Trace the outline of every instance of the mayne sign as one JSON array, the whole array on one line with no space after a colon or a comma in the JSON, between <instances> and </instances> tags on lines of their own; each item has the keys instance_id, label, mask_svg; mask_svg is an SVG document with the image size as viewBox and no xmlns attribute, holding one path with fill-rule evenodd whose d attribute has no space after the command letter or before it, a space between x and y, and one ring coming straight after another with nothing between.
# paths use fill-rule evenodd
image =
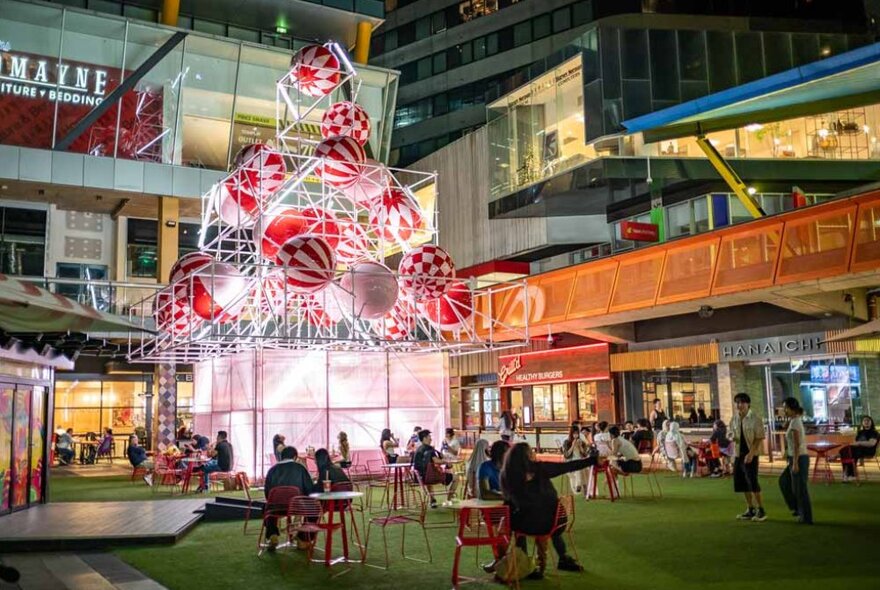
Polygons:
<instances>
[{"instance_id":1,"label":"mayne sign","mask_svg":"<svg viewBox=\"0 0 880 590\"><path fill-rule=\"evenodd\" d=\"M601 380L610 379L609 347L606 342L587 345L510 355L499 356L498 382L500 387Z\"/></svg>"}]
</instances>

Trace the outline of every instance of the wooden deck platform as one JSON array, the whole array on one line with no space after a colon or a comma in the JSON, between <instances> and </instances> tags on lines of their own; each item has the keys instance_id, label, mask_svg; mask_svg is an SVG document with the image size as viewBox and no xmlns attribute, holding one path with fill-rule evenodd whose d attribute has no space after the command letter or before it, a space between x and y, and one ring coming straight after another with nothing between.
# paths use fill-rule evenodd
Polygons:
<instances>
[{"instance_id":1,"label":"wooden deck platform","mask_svg":"<svg viewBox=\"0 0 880 590\"><path fill-rule=\"evenodd\" d=\"M121 545L173 544L200 521L206 500L202 499L117 502L70 502L50 503L0 517L0 553L28 551L92 550Z\"/></svg>"}]
</instances>

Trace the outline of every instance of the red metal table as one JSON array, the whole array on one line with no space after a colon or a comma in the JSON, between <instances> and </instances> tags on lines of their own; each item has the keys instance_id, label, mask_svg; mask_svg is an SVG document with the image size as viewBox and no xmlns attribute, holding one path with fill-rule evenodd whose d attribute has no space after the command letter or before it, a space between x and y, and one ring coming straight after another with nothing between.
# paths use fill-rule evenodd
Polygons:
<instances>
[{"instance_id":1,"label":"red metal table","mask_svg":"<svg viewBox=\"0 0 880 590\"><path fill-rule=\"evenodd\" d=\"M820 469L820 461L823 461L822 479L828 484L834 482L834 477L827 457L828 453L843 446L842 444L823 440L807 444L807 449L817 454L816 455L812 479L814 482L819 477Z\"/></svg>"},{"instance_id":2,"label":"red metal table","mask_svg":"<svg viewBox=\"0 0 880 590\"><path fill-rule=\"evenodd\" d=\"M313 493L308 496L316 499L326 505L326 512L328 520L328 528L325 534L324 562L327 567L341 563L363 563L364 559L363 549L360 539L356 521L352 507L351 501L363 497L363 493L355 491L333 491ZM343 556L331 559L334 516L338 511L340 516L343 551ZM361 548L361 560L356 560L349 559L347 526L345 516L348 511L357 543Z\"/></svg>"}]
</instances>

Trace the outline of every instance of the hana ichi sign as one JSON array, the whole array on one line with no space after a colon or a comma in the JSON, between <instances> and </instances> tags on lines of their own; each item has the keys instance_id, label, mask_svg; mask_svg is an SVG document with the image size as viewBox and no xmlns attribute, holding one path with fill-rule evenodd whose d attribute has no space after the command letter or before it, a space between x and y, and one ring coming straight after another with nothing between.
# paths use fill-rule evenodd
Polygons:
<instances>
[{"instance_id":1,"label":"hana ichi sign","mask_svg":"<svg viewBox=\"0 0 880 590\"><path fill-rule=\"evenodd\" d=\"M587 345L510 355L499 356L498 386L512 386L610 379L609 348L606 342Z\"/></svg>"}]
</instances>

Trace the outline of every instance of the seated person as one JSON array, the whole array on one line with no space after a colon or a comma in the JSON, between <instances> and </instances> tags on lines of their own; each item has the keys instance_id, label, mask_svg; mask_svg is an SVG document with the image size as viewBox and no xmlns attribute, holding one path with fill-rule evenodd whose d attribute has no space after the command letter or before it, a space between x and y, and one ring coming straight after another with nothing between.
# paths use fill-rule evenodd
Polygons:
<instances>
[{"instance_id":1,"label":"seated person","mask_svg":"<svg viewBox=\"0 0 880 590\"><path fill-rule=\"evenodd\" d=\"M386 428L381 432L380 443L380 448L388 464L396 463L399 457L396 451L399 444L390 429Z\"/></svg>"},{"instance_id":2,"label":"seated person","mask_svg":"<svg viewBox=\"0 0 880 590\"><path fill-rule=\"evenodd\" d=\"M322 447L315 452L315 461L318 473L317 486L319 490L323 489L324 481L328 480L333 484L345 482L350 482L349 478L341 468L332 462L329 452Z\"/></svg>"},{"instance_id":3,"label":"seated person","mask_svg":"<svg viewBox=\"0 0 880 590\"><path fill-rule=\"evenodd\" d=\"M416 451L420 444L419 434L423 429L419 426L415 426L413 433L407 443L405 450L407 454L411 454Z\"/></svg>"},{"instance_id":4,"label":"seated person","mask_svg":"<svg viewBox=\"0 0 880 590\"><path fill-rule=\"evenodd\" d=\"M59 457L59 461L61 465L69 465L73 460L75 455L73 437L73 428L69 428L57 437L56 447Z\"/></svg>"},{"instance_id":5,"label":"seated person","mask_svg":"<svg viewBox=\"0 0 880 590\"><path fill-rule=\"evenodd\" d=\"M228 441L228 435L226 431L218 431L215 445L213 450L209 451L210 460L198 469L202 471L202 483L196 491L200 492L208 490L210 473L217 472L230 472L234 464L234 454L232 445Z\"/></svg>"},{"instance_id":6,"label":"seated person","mask_svg":"<svg viewBox=\"0 0 880 590\"><path fill-rule=\"evenodd\" d=\"M102 457L110 457L112 453L113 442L114 442L112 428L106 428L97 448L97 456Z\"/></svg>"},{"instance_id":7,"label":"seated person","mask_svg":"<svg viewBox=\"0 0 880 590\"><path fill-rule=\"evenodd\" d=\"M606 457L610 455L610 445L611 439L607 431L608 425L608 421L600 421L596 426L593 433L593 445L598 449L600 457Z\"/></svg>"},{"instance_id":8,"label":"seated person","mask_svg":"<svg viewBox=\"0 0 880 590\"><path fill-rule=\"evenodd\" d=\"M189 432L185 426L183 426L178 430L176 438L176 445L178 449L185 454L189 454L193 452L193 438L192 433Z\"/></svg>"},{"instance_id":9,"label":"seated person","mask_svg":"<svg viewBox=\"0 0 880 590\"><path fill-rule=\"evenodd\" d=\"M621 432L617 426L614 426L609 429L609 435L611 439L611 457L618 457L617 463L611 462L611 468L620 473L638 473L642 471L642 465L641 458L637 449L631 441L627 440L621 436Z\"/></svg>"},{"instance_id":10,"label":"seated person","mask_svg":"<svg viewBox=\"0 0 880 590\"><path fill-rule=\"evenodd\" d=\"M636 423L636 430L631 434L630 440L640 453L650 453L653 445L653 434L647 419L641 418Z\"/></svg>"},{"instance_id":11,"label":"seated person","mask_svg":"<svg viewBox=\"0 0 880 590\"><path fill-rule=\"evenodd\" d=\"M668 433L664 437L664 444L668 468L672 471L677 471L675 464L675 459L681 459L682 463L682 477L693 477L696 471L696 454L694 450L689 447L680 431L678 422L670 421Z\"/></svg>"},{"instance_id":12,"label":"seated person","mask_svg":"<svg viewBox=\"0 0 880 590\"><path fill-rule=\"evenodd\" d=\"M843 481L848 482L855 478L855 469L854 462L865 458L871 458L876 455L880 438L872 417L866 415L862 417L860 426L857 431L855 442L845 447L841 450L840 457L843 459L851 459L852 461L841 462L844 472Z\"/></svg>"},{"instance_id":13,"label":"seated person","mask_svg":"<svg viewBox=\"0 0 880 590\"><path fill-rule=\"evenodd\" d=\"M457 460L460 457L461 445L458 439L455 435L455 431L452 427L445 430L445 438L441 446L441 453L444 459L451 461Z\"/></svg>"},{"instance_id":14,"label":"seated person","mask_svg":"<svg viewBox=\"0 0 880 590\"><path fill-rule=\"evenodd\" d=\"M147 458L147 454L145 448L139 445L139 440L137 435L131 435L127 453L130 464L136 468L143 468L148 472L142 477L149 487L152 485L152 471L154 468L154 463Z\"/></svg>"},{"instance_id":15,"label":"seated person","mask_svg":"<svg viewBox=\"0 0 880 590\"><path fill-rule=\"evenodd\" d=\"M505 456L510 447L506 441L499 440L494 442L490 448L489 453L490 459L482 463L479 469L477 477L478 481L478 490L477 497L482 500L503 500L500 483L500 475Z\"/></svg>"},{"instance_id":16,"label":"seated person","mask_svg":"<svg viewBox=\"0 0 880 590\"><path fill-rule=\"evenodd\" d=\"M305 467L296 461L299 452L293 447L286 447L280 452L281 460L270 468L266 475L264 487L265 495L268 499L273 488L284 486L296 486L304 496L321 490L313 484L311 476ZM279 536L279 531L276 518L266 518L266 536L268 540L268 550L273 550L277 547ZM301 537L300 542L308 543L308 537Z\"/></svg>"},{"instance_id":17,"label":"seated person","mask_svg":"<svg viewBox=\"0 0 880 590\"><path fill-rule=\"evenodd\" d=\"M340 467L347 468L351 466L352 462L350 446L348 440L347 432L341 431L338 434L337 438L339 445L339 450L338 463Z\"/></svg>"},{"instance_id":18,"label":"seated person","mask_svg":"<svg viewBox=\"0 0 880 590\"><path fill-rule=\"evenodd\" d=\"M431 431L422 429L419 433L420 445L414 454L412 463L414 468L420 475L423 483L430 488L431 485L441 484L447 487L447 497L452 497L455 491L457 482L452 474L442 470L444 462L432 445ZM432 508L436 507L436 500L431 492L430 503Z\"/></svg>"},{"instance_id":19,"label":"seated person","mask_svg":"<svg viewBox=\"0 0 880 590\"><path fill-rule=\"evenodd\" d=\"M634 423L628 419L624 424L624 428L621 432L621 434L625 439L630 440L635 431Z\"/></svg>"}]
</instances>

